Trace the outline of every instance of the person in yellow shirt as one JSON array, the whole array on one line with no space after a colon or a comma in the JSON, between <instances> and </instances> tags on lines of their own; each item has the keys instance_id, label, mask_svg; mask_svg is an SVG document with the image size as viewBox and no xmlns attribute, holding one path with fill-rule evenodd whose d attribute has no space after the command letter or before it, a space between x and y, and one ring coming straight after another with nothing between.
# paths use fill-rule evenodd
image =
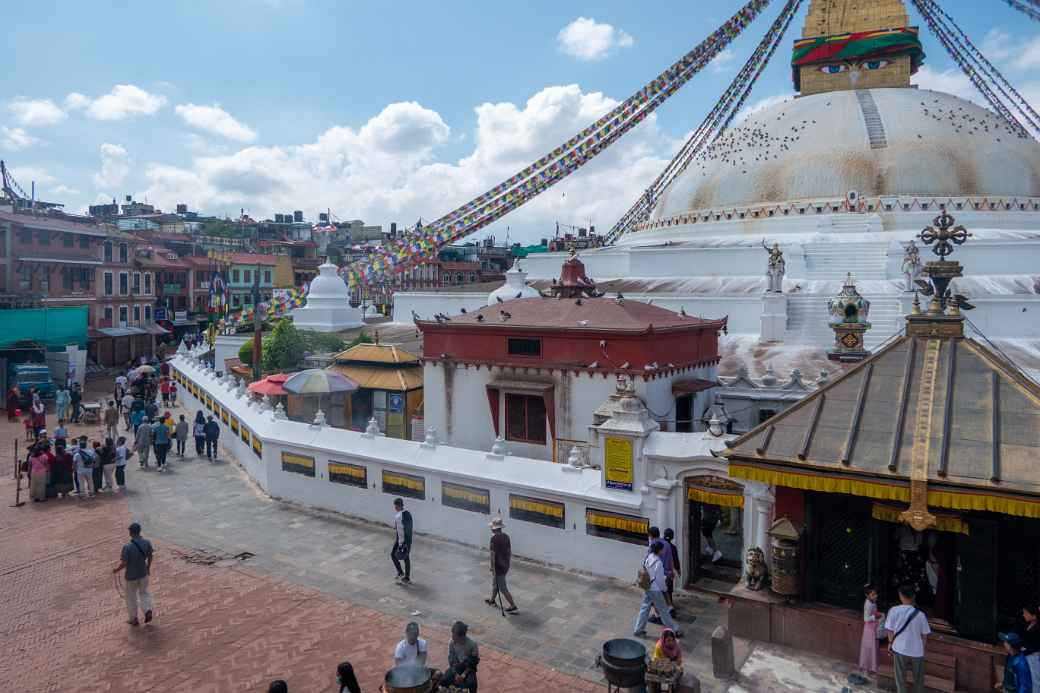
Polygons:
<instances>
[{"instance_id":1,"label":"person in yellow shirt","mask_svg":"<svg viewBox=\"0 0 1040 693\"><path fill-rule=\"evenodd\" d=\"M655 645L650 666L650 671L657 669L657 673L671 676L674 672L676 676L680 675L682 664L682 650L675 633L671 628L665 628ZM653 682L647 682L647 693L658 693L660 689L660 684ZM674 666L674 669L668 667L668 663ZM666 670L669 674L663 674Z\"/></svg>"}]
</instances>

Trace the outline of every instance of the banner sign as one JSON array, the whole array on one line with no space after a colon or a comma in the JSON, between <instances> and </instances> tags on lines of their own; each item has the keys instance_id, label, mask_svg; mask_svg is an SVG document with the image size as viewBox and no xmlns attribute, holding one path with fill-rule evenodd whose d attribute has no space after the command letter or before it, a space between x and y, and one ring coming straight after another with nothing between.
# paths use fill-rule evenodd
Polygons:
<instances>
[{"instance_id":1,"label":"banner sign","mask_svg":"<svg viewBox=\"0 0 1040 693\"><path fill-rule=\"evenodd\" d=\"M649 520L645 518L586 508L586 531L589 535L607 538L640 545L646 545L648 538Z\"/></svg>"},{"instance_id":2,"label":"banner sign","mask_svg":"<svg viewBox=\"0 0 1040 693\"><path fill-rule=\"evenodd\" d=\"M241 425L241 429L240 436L242 441L248 444L250 443L250 433L244 423Z\"/></svg>"},{"instance_id":3,"label":"banner sign","mask_svg":"<svg viewBox=\"0 0 1040 693\"><path fill-rule=\"evenodd\" d=\"M509 499L509 513L511 518L523 521L540 524L564 530L566 526L565 507L563 503L543 500L529 497L510 494Z\"/></svg>"},{"instance_id":4,"label":"banner sign","mask_svg":"<svg viewBox=\"0 0 1040 693\"><path fill-rule=\"evenodd\" d=\"M354 486L361 488L367 488L367 469L365 466L346 463L336 462L330 460L328 463L328 473L330 482L344 484Z\"/></svg>"},{"instance_id":5,"label":"banner sign","mask_svg":"<svg viewBox=\"0 0 1040 693\"><path fill-rule=\"evenodd\" d=\"M258 458L262 458L262 441L254 434L251 435L252 444L252 448L255 454Z\"/></svg>"},{"instance_id":6,"label":"banner sign","mask_svg":"<svg viewBox=\"0 0 1040 693\"><path fill-rule=\"evenodd\" d=\"M231 430L234 435L239 435L239 423L236 417L232 416L230 420L230 426Z\"/></svg>"},{"instance_id":7,"label":"banner sign","mask_svg":"<svg viewBox=\"0 0 1040 693\"><path fill-rule=\"evenodd\" d=\"M490 490L442 481L442 502L444 506L486 514L490 514Z\"/></svg>"},{"instance_id":8,"label":"banner sign","mask_svg":"<svg viewBox=\"0 0 1040 693\"><path fill-rule=\"evenodd\" d=\"M604 447L604 460L605 484L607 488L633 491L634 469L632 440L627 438L606 437Z\"/></svg>"},{"instance_id":9,"label":"banner sign","mask_svg":"<svg viewBox=\"0 0 1040 693\"><path fill-rule=\"evenodd\" d=\"M315 477L315 462L314 457L300 455L283 451L281 456L282 462L282 470L288 472L301 474L311 477Z\"/></svg>"},{"instance_id":10,"label":"banner sign","mask_svg":"<svg viewBox=\"0 0 1040 693\"><path fill-rule=\"evenodd\" d=\"M425 477L389 471L384 470L382 473L382 490L384 493L410 497L422 500L425 499Z\"/></svg>"},{"instance_id":11,"label":"banner sign","mask_svg":"<svg viewBox=\"0 0 1040 693\"><path fill-rule=\"evenodd\" d=\"M229 410L225 407L218 407L220 413L220 417L224 424L229 424Z\"/></svg>"}]
</instances>

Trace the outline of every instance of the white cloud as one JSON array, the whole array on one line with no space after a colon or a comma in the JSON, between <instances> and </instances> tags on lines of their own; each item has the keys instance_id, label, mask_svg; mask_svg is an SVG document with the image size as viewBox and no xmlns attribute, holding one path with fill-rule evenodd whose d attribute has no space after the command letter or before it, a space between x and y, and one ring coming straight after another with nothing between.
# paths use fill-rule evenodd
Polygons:
<instances>
[{"instance_id":1,"label":"white cloud","mask_svg":"<svg viewBox=\"0 0 1040 693\"><path fill-rule=\"evenodd\" d=\"M631 47L634 43L634 38L623 31L609 24L596 22L593 18L579 17L559 31L557 38L557 43L560 50L566 54L584 61L595 61L603 59L620 48Z\"/></svg>"},{"instance_id":2,"label":"white cloud","mask_svg":"<svg viewBox=\"0 0 1040 693\"><path fill-rule=\"evenodd\" d=\"M15 97L7 106L15 122L23 126L42 126L53 125L65 119L68 115L50 99L26 99L22 97Z\"/></svg>"},{"instance_id":3,"label":"white cloud","mask_svg":"<svg viewBox=\"0 0 1040 693\"><path fill-rule=\"evenodd\" d=\"M992 61L1002 61L1009 57L1012 53L1013 37L1006 31L999 27L994 27L987 32L980 45L980 49L987 58Z\"/></svg>"},{"instance_id":4,"label":"white cloud","mask_svg":"<svg viewBox=\"0 0 1040 693\"><path fill-rule=\"evenodd\" d=\"M434 219L476 196L537 159L618 103L599 92L585 93L576 85L545 88L523 103L485 103L476 107L477 125L468 141L474 143L468 154L455 162L436 158L438 147L455 138L439 114L416 103L392 103L359 128L335 126L318 135L311 144L244 148L226 155L197 156L189 167L174 167L159 161L146 167L147 189L141 193L163 208L182 201L204 210L245 208L260 217L289 209L319 210L329 207L343 217L366 219L375 224L396 221L411 225L417 218ZM512 236L536 239L550 232L554 220L592 220L602 227L611 225L664 166L679 144L661 133L652 115L594 162L502 221L512 227Z\"/></svg>"},{"instance_id":5,"label":"white cloud","mask_svg":"<svg viewBox=\"0 0 1040 693\"><path fill-rule=\"evenodd\" d=\"M748 106L742 108L734 119L733 123L739 123L749 116L760 111L794 98L794 93L787 93L768 96L761 99Z\"/></svg>"},{"instance_id":6,"label":"white cloud","mask_svg":"<svg viewBox=\"0 0 1040 693\"><path fill-rule=\"evenodd\" d=\"M1015 68L1021 70L1027 70L1040 68L1040 36L1036 36L1021 47L1012 63Z\"/></svg>"},{"instance_id":7,"label":"white cloud","mask_svg":"<svg viewBox=\"0 0 1040 693\"><path fill-rule=\"evenodd\" d=\"M724 73L728 71L730 65L736 60L736 55L732 49L726 48L720 52L716 57L711 60L709 64L713 72L718 73Z\"/></svg>"},{"instance_id":8,"label":"white cloud","mask_svg":"<svg viewBox=\"0 0 1040 693\"><path fill-rule=\"evenodd\" d=\"M44 143L44 141L27 133L24 129L19 127L9 128L6 126L0 126L0 147L10 151L18 151L35 145Z\"/></svg>"},{"instance_id":9,"label":"white cloud","mask_svg":"<svg viewBox=\"0 0 1040 693\"><path fill-rule=\"evenodd\" d=\"M130 159L127 151L123 146L106 142L100 146L101 168L93 177L93 182L97 188L113 188L122 184L130 170Z\"/></svg>"},{"instance_id":10,"label":"white cloud","mask_svg":"<svg viewBox=\"0 0 1040 693\"><path fill-rule=\"evenodd\" d=\"M175 106L175 112L187 125L240 142L253 142L258 135L254 130L237 120L217 104L210 106L188 103Z\"/></svg>"},{"instance_id":11,"label":"white cloud","mask_svg":"<svg viewBox=\"0 0 1040 693\"><path fill-rule=\"evenodd\" d=\"M928 65L922 65L913 78L913 83L920 88L951 94L970 101L979 102L979 95L966 75L960 70L955 68L939 71Z\"/></svg>"},{"instance_id":12,"label":"white cloud","mask_svg":"<svg viewBox=\"0 0 1040 693\"><path fill-rule=\"evenodd\" d=\"M51 185L57 183L57 179L44 169L30 166L15 166L10 169L12 175L28 192L31 185L34 181L38 186Z\"/></svg>"},{"instance_id":13,"label":"white cloud","mask_svg":"<svg viewBox=\"0 0 1040 693\"><path fill-rule=\"evenodd\" d=\"M124 84L117 84L106 94L94 99L77 92L69 93L65 99L66 107L77 110L84 109L88 117L98 120L112 121L137 116L154 114L168 102L165 96L150 93L134 85Z\"/></svg>"}]
</instances>

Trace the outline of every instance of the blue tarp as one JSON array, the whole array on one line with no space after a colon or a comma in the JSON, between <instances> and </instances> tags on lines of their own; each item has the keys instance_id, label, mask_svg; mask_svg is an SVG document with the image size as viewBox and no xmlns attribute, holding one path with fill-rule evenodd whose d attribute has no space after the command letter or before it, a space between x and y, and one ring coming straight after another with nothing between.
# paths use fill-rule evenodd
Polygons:
<instances>
[{"instance_id":1,"label":"blue tarp","mask_svg":"<svg viewBox=\"0 0 1040 693\"><path fill-rule=\"evenodd\" d=\"M88 336L88 308L84 306L65 307L0 310L0 348L9 348L15 346L20 342L31 342L43 345L52 349L59 349L74 343L81 348L86 348Z\"/></svg>"}]
</instances>

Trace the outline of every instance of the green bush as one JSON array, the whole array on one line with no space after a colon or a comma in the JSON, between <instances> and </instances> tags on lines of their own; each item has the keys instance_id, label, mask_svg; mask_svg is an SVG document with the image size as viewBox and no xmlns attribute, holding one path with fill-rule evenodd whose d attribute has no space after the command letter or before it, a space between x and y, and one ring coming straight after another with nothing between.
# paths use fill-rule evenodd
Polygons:
<instances>
[{"instance_id":1,"label":"green bush","mask_svg":"<svg viewBox=\"0 0 1040 693\"><path fill-rule=\"evenodd\" d=\"M299 368L303 362L305 351L305 341L289 317L278 321L269 337L262 344L263 349L262 358L263 369L268 372L289 371Z\"/></svg>"},{"instance_id":2,"label":"green bush","mask_svg":"<svg viewBox=\"0 0 1040 693\"><path fill-rule=\"evenodd\" d=\"M311 330L300 330L299 334L303 338L305 346L305 350L310 353L339 353L347 347L346 342L339 337L333 334L319 332Z\"/></svg>"},{"instance_id":3,"label":"green bush","mask_svg":"<svg viewBox=\"0 0 1040 693\"><path fill-rule=\"evenodd\" d=\"M242 345L239 350L238 356L244 365L252 366L253 360L253 340L251 339Z\"/></svg>"}]
</instances>

